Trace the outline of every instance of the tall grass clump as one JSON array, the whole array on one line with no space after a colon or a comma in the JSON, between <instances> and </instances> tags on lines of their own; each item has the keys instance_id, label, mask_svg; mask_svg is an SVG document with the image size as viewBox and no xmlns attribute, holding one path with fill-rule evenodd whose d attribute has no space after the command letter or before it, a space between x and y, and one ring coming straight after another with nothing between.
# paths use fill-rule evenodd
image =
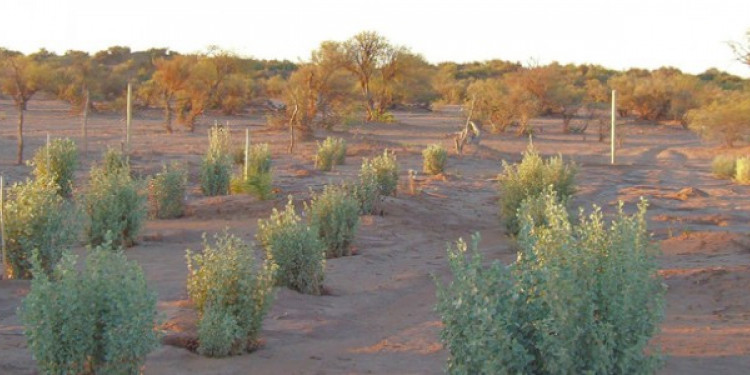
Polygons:
<instances>
[{"instance_id":1,"label":"tall grass clump","mask_svg":"<svg viewBox=\"0 0 750 375\"><path fill-rule=\"evenodd\" d=\"M311 202L305 208L310 225L318 234L326 249L326 256L330 258L351 255L351 246L358 228L360 207L356 198L349 194L345 187L331 185L327 185L321 193L313 195Z\"/></svg>"},{"instance_id":2,"label":"tall grass clump","mask_svg":"<svg viewBox=\"0 0 750 375\"><path fill-rule=\"evenodd\" d=\"M575 191L575 178L577 167L572 163L565 163L560 155L545 160L530 146L524 154L520 164L510 165L503 160L503 172L498 179L500 215L510 233L516 235L520 230L520 219L517 214L523 200L538 197L549 185L561 202L566 202Z\"/></svg>"},{"instance_id":3,"label":"tall grass clump","mask_svg":"<svg viewBox=\"0 0 750 375\"><path fill-rule=\"evenodd\" d=\"M214 236L213 244L209 243L204 234L204 250L197 254L187 251L187 261L188 273L187 286L189 297L193 301L198 312L199 353L207 356L218 357L242 353L255 347L264 317L269 309L273 296L274 274L276 267L270 257L257 266L252 247L239 238L228 233Z\"/></svg>"},{"instance_id":4,"label":"tall grass clump","mask_svg":"<svg viewBox=\"0 0 750 375\"><path fill-rule=\"evenodd\" d=\"M232 158L230 154L230 144L229 133L227 129L219 126L215 126L210 129L208 134L209 142L209 146L206 154L202 161L200 173L200 182L201 190L204 195L210 196L225 195L229 193L232 163Z\"/></svg>"},{"instance_id":5,"label":"tall grass clump","mask_svg":"<svg viewBox=\"0 0 750 375\"><path fill-rule=\"evenodd\" d=\"M388 196L395 195L396 193L398 182L398 166L395 154L386 149L383 154L376 157L371 160L364 159L362 168L364 173L374 175L376 181L379 194L383 196Z\"/></svg>"},{"instance_id":6,"label":"tall grass clump","mask_svg":"<svg viewBox=\"0 0 750 375\"><path fill-rule=\"evenodd\" d=\"M735 175L734 177L736 182L743 184L750 184L750 157L741 157L736 160L736 164Z\"/></svg>"},{"instance_id":7,"label":"tall grass clump","mask_svg":"<svg viewBox=\"0 0 750 375\"><path fill-rule=\"evenodd\" d=\"M243 170L241 175L233 177L231 181L230 188L232 193L240 193L251 194L263 200L273 197L272 186L272 175L271 168L272 160L268 144L257 144L250 147L248 154L248 164L243 166Z\"/></svg>"},{"instance_id":8,"label":"tall grass clump","mask_svg":"<svg viewBox=\"0 0 750 375\"><path fill-rule=\"evenodd\" d=\"M66 252L52 274L48 275L38 261L34 263L32 285L19 310L19 315L24 325L29 348L41 372L48 374L136 374L141 372L147 354L159 345L156 324L156 296L147 286L143 272L137 262L128 260L121 251L111 251L108 243L104 246L94 249L88 254L82 271L78 271L76 256Z\"/></svg>"},{"instance_id":9,"label":"tall grass clump","mask_svg":"<svg viewBox=\"0 0 750 375\"><path fill-rule=\"evenodd\" d=\"M7 264L6 275L10 278L31 278L31 266L32 252L36 251L38 255L39 267L47 272L51 271L61 258L63 250L69 248L78 237L80 227L78 226L77 211L71 202L67 201L58 194L59 185L55 181L43 176L33 180L29 180L21 184L14 184L8 191L9 199L4 202L3 217L4 223Z\"/></svg>"},{"instance_id":10,"label":"tall grass clump","mask_svg":"<svg viewBox=\"0 0 750 375\"><path fill-rule=\"evenodd\" d=\"M711 167L713 173L716 177L724 179L729 179L733 178L735 174L736 164L736 160L733 156L725 155L718 155L713 159Z\"/></svg>"},{"instance_id":11,"label":"tall grass clump","mask_svg":"<svg viewBox=\"0 0 750 375\"><path fill-rule=\"evenodd\" d=\"M85 233L88 243L94 246L104 244L107 234L111 232L112 238L111 244L114 248L123 247L133 246L140 231L147 213L146 196L140 192L141 184L130 176L128 168L109 170L104 167L95 167L91 169L89 190L84 198L84 209L88 218Z\"/></svg>"},{"instance_id":12,"label":"tall grass clump","mask_svg":"<svg viewBox=\"0 0 750 375\"><path fill-rule=\"evenodd\" d=\"M546 225L539 225L527 216L522 216L518 258L515 263L506 266L496 261L487 267L477 247L478 235L474 237L470 246L461 240L447 251L454 280L447 285L438 285L438 310L444 324L440 337L449 351L448 373L457 374L653 374L661 362L651 349L646 350L650 340L657 332L663 313L665 288L658 274L657 247L651 243L646 227L646 204L642 201L636 214L629 216L620 211L611 224L606 224L598 207L588 217L581 212L578 225L570 222L566 209L553 193L535 199L544 201Z\"/></svg>"},{"instance_id":13,"label":"tall grass clump","mask_svg":"<svg viewBox=\"0 0 750 375\"><path fill-rule=\"evenodd\" d=\"M330 171L334 165L343 165L345 161L346 151L346 143L343 138L327 137L322 144L318 141L318 147L315 162L315 167L322 171Z\"/></svg>"},{"instance_id":14,"label":"tall grass clump","mask_svg":"<svg viewBox=\"0 0 750 375\"><path fill-rule=\"evenodd\" d=\"M49 144L39 149L28 164L33 168L32 173L36 179L50 179L57 185L59 194L64 197L71 197L73 186L74 172L78 165L78 152L75 143L69 139L54 139Z\"/></svg>"},{"instance_id":15,"label":"tall grass clump","mask_svg":"<svg viewBox=\"0 0 750 375\"><path fill-rule=\"evenodd\" d=\"M171 165L164 165L162 171L150 178L148 182L148 209L150 218L165 219L177 218L183 216L185 208L185 198L187 186L187 172L176 163Z\"/></svg>"},{"instance_id":16,"label":"tall grass clump","mask_svg":"<svg viewBox=\"0 0 750 375\"><path fill-rule=\"evenodd\" d=\"M423 171L432 175L436 175L444 172L447 159L447 152L441 145L437 144L432 144L422 151L423 159Z\"/></svg>"},{"instance_id":17,"label":"tall grass clump","mask_svg":"<svg viewBox=\"0 0 750 375\"><path fill-rule=\"evenodd\" d=\"M278 270L276 274L276 285L285 286L303 293L321 295L325 272L325 248L314 229L307 225L296 212L290 196L284 211L279 211L274 208L269 219L260 219L256 238L263 246L268 257L273 259L278 266Z\"/></svg>"}]
</instances>

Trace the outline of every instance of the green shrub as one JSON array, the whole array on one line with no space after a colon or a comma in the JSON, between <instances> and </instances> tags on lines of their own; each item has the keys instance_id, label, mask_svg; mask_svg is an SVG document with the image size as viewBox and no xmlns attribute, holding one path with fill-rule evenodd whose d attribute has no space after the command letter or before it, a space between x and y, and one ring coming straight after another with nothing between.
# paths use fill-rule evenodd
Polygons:
<instances>
[{"instance_id":1,"label":"green shrub","mask_svg":"<svg viewBox=\"0 0 750 375\"><path fill-rule=\"evenodd\" d=\"M3 209L8 267L7 274L9 278L31 278L31 256L34 249L38 252L40 267L49 273L60 259L63 250L69 247L77 239L79 232L77 212L72 204L61 197L58 193L59 186L53 180L41 176L35 180L28 180L22 184L14 184L9 190L9 199L5 201Z\"/></svg>"},{"instance_id":2,"label":"green shrub","mask_svg":"<svg viewBox=\"0 0 750 375\"><path fill-rule=\"evenodd\" d=\"M741 157L736 160L735 181L742 184L750 184L750 157Z\"/></svg>"},{"instance_id":3,"label":"green shrub","mask_svg":"<svg viewBox=\"0 0 750 375\"><path fill-rule=\"evenodd\" d=\"M735 176L736 160L734 157L727 155L718 155L713 159L711 168L714 175L719 178L730 179Z\"/></svg>"},{"instance_id":4,"label":"green shrub","mask_svg":"<svg viewBox=\"0 0 750 375\"><path fill-rule=\"evenodd\" d=\"M201 190L204 195L210 196L225 195L229 193L232 164L232 158L230 154L230 146L229 133L225 128L214 126L209 131L209 145L206 156L203 159L200 172L200 178Z\"/></svg>"},{"instance_id":5,"label":"green shrub","mask_svg":"<svg viewBox=\"0 0 750 375\"><path fill-rule=\"evenodd\" d=\"M164 165L162 171L151 178L148 183L149 216L153 218L164 219L177 218L183 216L185 207L185 200L187 180L187 174L185 170L176 163L170 166Z\"/></svg>"},{"instance_id":6,"label":"green shrub","mask_svg":"<svg viewBox=\"0 0 750 375\"><path fill-rule=\"evenodd\" d=\"M130 174L130 166L127 159L120 151L115 148L108 148L103 156L103 160L101 168L105 174L119 174L122 172Z\"/></svg>"},{"instance_id":7,"label":"green shrub","mask_svg":"<svg viewBox=\"0 0 750 375\"><path fill-rule=\"evenodd\" d=\"M511 234L517 234L520 229L520 220L517 213L522 201L529 198L537 197L550 185L561 201L566 201L575 191L575 184L576 166L572 163L568 164L564 162L561 156L552 157L544 161L533 148L529 147L525 153L520 164L510 165L503 160L504 173L499 176L499 196L500 216L504 220L506 227Z\"/></svg>"},{"instance_id":8,"label":"green shrub","mask_svg":"<svg viewBox=\"0 0 750 375\"><path fill-rule=\"evenodd\" d=\"M380 195L385 196L395 195L396 193L398 182L398 167L396 158L394 153L385 149L382 155L376 157L371 160L365 159L363 162L363 173L368 174L374 174L377 182L378 190Z\"/></svg>"},{"instance_id":9,"label":"green shrub","mask_svg":"<svg viewBox=\"0 0 750 375\"><path fill-rule=\"evenodd\" d=\"M330 171L334 165L341 165L345 163L346 149L346 142L341 138L327 137L322 144L318 142L318 147L315 162L316 168L323 171Z\"/></svg>"},{"instance_id":10,"label":"green shrub","mask_svg":"<svg viewBox=\"0 0 750 375\"><path fill-rule=\"evenodd\" d=\"M373 117L372 121L374 122L381 123L391 124L396 122L394 115L390 112L386 111L382 113L376 113L378 112L373 113Z\"/></svg>"},{"instance_id":11,"label":"green shrub","mask_svg":"<svg viewBox=\"0 0 750 375\"><path fill-rule=\"evenodd\" d=\"M448 252L453 281L446 286L438 285L438 310L444 324L441 337L449 351L448 372L454 374L558 374L632 374L654 373L659 365L659 359L645 350L649 341L657 332L663 313L665 287L658 275L657 248L651 243L646 227L646 203L640 204L638 212L632 216L624 215L621 204L619 213L608 229L598 208L587 217L580 213L580 224L570 224L566 209L554 194L536 198L544 201L546 225L539 225L527 216L522 217L518 259L508 267L496 261L487 268L477 247L478 235L474 237L470 248L460 239L457 248L449 248Z\"/></svg>"},{"instance_id":12,"label":"green shrub","mask_svg":"<svg viewBox=\"0 0 750 375\"><path fill-rule=\"evenodd\" d=\"M373 214L377 209L377 205L381 197L378 182L376 170L373 168L371 163L365 158L361 167L359 175L359 180L356 184L348 186L351 195L355 197L359 204L361 214Z\"/></svg>"},{"instance_id":13,"label":"green shrub","mask_svg":"<svg viewBox=\"0 0 750 375\"><path fill-rule=\"evenodd\" d=\"M158 346L158 333L154 330L156 323L156 295L148 289L142 270L135 261L129 261L121 251L109 251L110 244L106 242L104 247L94 249L88 254L83 270L78 272L76 255L66 252L50 278L43 270L39 262L35 264L30 292L23 301L18 313L24 325L29 347L42 373L54 374L136 374L141 371L147 354Z\"/></svg>"},{"instance_id":14,"label":"green shrub","mask_svg":"<svg viewBox=\"0 0 750 375\"><path fill-rule=\"evenodd\" d=\"M447 152L440 144L434 144L429 146L424 150L422 151L423 159L423 171L430 174L435 175L439 174L444 172L445 166L447 159Z\"/></svg>"},{"instance_id":15,"label":"green shrub","mask_svg":"<svg viewBox=\"0 0 750 375\"><path fill-rule=\"evenodd\" d=\"M314 229L325 246L327 257L337 257L351 255L351 245L353 241L358 227L360 206L356 198L349 194L345 187L327 185L321 193L313 195L311 202L305 208L310 225Z\"/></svg>"},{"instance_id":16,"label":"green shrub","mask_svg":"<svg viewBox=\"0 0 750 375\"><path fill-rule=\"evenodd\" d=\"M204 236L204 248L201 254L194 254L188 250L187 255L188 276L187 287L189 296L195 304L199 317L198 327L199 343L198 352L204 355L216 357L238 354L255 344L264 318L272 301L275 266L270 258L257 267L253 248L237 237L225 232L222 236L215 235L213 245L208 242Z\"/></svg>"},{"instance_id":17,"label":"green shrub","mask_svg":"<svg viewBox=\"0 0 750 375\"><path fill-rule=\"evenodd\" d=\"M296 213L290 196L284 211L279 211L274 208L269 219L265 220L259 220L258 231L255 238L263 245L268 257L273 259L278 266L278 271L276 275L276 285L285 286L303 293L317 295L321 294L325 271L325 247L313 229L306 225Z\"/></svg>"},{"instance_id":18,"label":"green shrub","mask_svg":"<svg viewBox=\"0 0 750 375\"><path fill-rule=\"evenodd\" d=\"M249 151L247 166L243 166L243 174L240 176L235 176L230 183L230 191L235 194L239 193L252 194L263 200L271 198L273 195L272 188L271 155L267 144L252 145Z\"/></svg>"},{"instance_id":19,"label":"green shrub","mask_svg":"<svg viewBox=\"0 0 750 375\"><path fill-rule=\"evenodd\" d=\"M147 213L146 196L139 191L140 184L131 178L126 169L114 170L110 172L103 168L94 167L91 171L91 179L88 192L84 199L85 211L88 217L85 234L89 244L95 246L105 243L105 237L109 231L113 237L111 243L115 248L132 246L135 242Z\"/></svg>"},{"instance_id":20,"label":"green shrub","mask_svg":"<svg viewBox=\"0 0 750 375\"><path fill-rule=\"evenodd\" d=\"M74 172L78 165L78 154L76 145L71 139L56 139L51 141L49 145L39 149L29 163L33 169L32 173L36 179L50 179L54 181L58 188L58 193L65 197L71 196L73 186Z\"/></svg>"}]
</instances>

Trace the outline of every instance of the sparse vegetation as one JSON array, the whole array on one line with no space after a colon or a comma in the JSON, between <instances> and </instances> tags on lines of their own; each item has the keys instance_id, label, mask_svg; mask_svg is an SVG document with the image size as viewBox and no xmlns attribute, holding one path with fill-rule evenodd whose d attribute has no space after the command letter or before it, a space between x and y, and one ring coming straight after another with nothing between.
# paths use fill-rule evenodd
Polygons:
<instances>
[{"instance_id":1,"label":"sparse vegetation","mask_svg":"<svg viewBox=\"0 0 750 375\"><path fill-rule=\"evenodd\" d=\"M199 315L198 329L199 343L198 352L206 356L219 357L241 353L256 345L263 320L270 306L273 296L274 275L276 268L273 258L268 258L258 265L252 247L237 237L226 232L221 235L215 235L212 245L204 236L204 250L197 255L188 250L187 255L188 276L187 285L189 297L194 303Z\"/></svg>"},{"instance_id":2,"label":"sparse vegetation","mask_svg":"<svg viewBox=\"0 0 750 375\"><path fill-rule=\"evenodd\" d=\"M735 176L736 160L734 157L727 155L718 155L713 159L711 168L714 175L719 178L726 179L730 179Z\"/></svg>"},{"instance_id":3,"label":"sparse vegetation","mask_svg":"<svg viewBox=\"0 0 750 375\"><path fill-rule=\"evenodd\" d=\"M310 225L318 234L321 241L326 247L326 255L330 258L351 255L351 246L358 228L360 206L356 198L350 195L345 187L331 185L327 185L321 193L313 195L310 204L305 206Z\"/></svg>"},{"instance_id":4,"label":"sparse vegetation","mask_svg":"<svg viewBox=\"0 0 750 375\"><path fill-rule=\"evenodd\" d=\"M248 164L243 167L243 172L241 176L236 176L231 180L230 187L231 192L236 194L239 193L252 194L256 196L260 199L268 199L273 196L272 187L271 158L270 152L267 144L258 144L250 147L248 158Z\"/></svg>"},{"instance_id":5,"label":"sparse vegetation","mask_svg":"<svg viewBox=\"0 0 750 375\"><path fill-rule=\"evenodd\" d=\"M10 199L4 202L3 214L8 266L7 274L9 278L31 278L31 265L32 253L36 251L40 269L50 273L61 257L63 250L69 248L77 238L80 230L76 221L77 212L71 203L63 199L58 193L58 185L53 181L43 176L34 180L28 180L22 184L14 184L9 191Z\"/></svg>"},{"instance_id":6,"label":"sparse vegetation","mask_svg":"<svg viewBox=\"0 0 750 375\"><path fill-rule=\"evenodd\" d=\"M438 285L438 309L444 325L441 336L449 351L448 372L454 374L507 373L654 373L659 365L658 357L645 348L657 331L663 312L665 288L657 273L656 248L649 240L645 221L646 204L642 202L637 213L629 217L621 211L608 229L598 208L587 217L582 213L578 224L571 224L565 206L559 203L560 199L552 193L538 198L544 201L545 224L539 225L526 215L522 216L518 260L508 267L496 261L487 268L478 249L479 235L473 238L470 246L461 240L447 251L454 280L446 286Z\"/></svg>"},{"instance_id":7,"label":"sparse vegetation","mask_svg":"<svg viewBox=\"0 0 750 375\"><path fill-rule=\"evenodd\" d=\"M187 173L182 167L176 164L169 165L171 166L164 165L162 171L151 178L148 183L149 216L153 218L166 219L177 218L183 216L185 208L185 202L187 179Z\"/></svg>"},{"instance_id":8,"label":"sparse vegetation","mask_svg":"<svg viewBox=\"0 0 750 375\"><path fill-rule=\"evenodd\" d=\"M316 168L322 171L330 171L334 165L341 165L345 163L346 149L346 142L341 138L327 137L323 143L318 143L318 147L315 162Z\"/></svg>"},{"instance_id":9,"label":"sparse vegetation","mask_svg":"<svg viewBox=\"0 0 750 375\"><path fill-rule=\"evenodd\" d=\"M148 289L143 272L136 262L128 260L121 251L110 251L110 242L106 241L102 247L92 249L86 258L83 270L78 272L76 256L66 252L52 274L48 276L38 259L34 263L33 278L30 290L19 310L19 315L24 325L29 347L40 370L48 374L135 374L141 371L146 355L158 346L158 334L155 330L156 320L156 295Z\"/></svg>"},{"instance_id":10,"label":"sparse vegetation","mask_svg":"<svg viewBox=\"0 0 750 375\"><path fill-rule=\"evenodd\" d=\"M545 160L531 147L525 152L520 164L511 165L503 161L503 173L498 177L500 215L510 234L517 234L520 230L519 208L524 200L537 197L550 185L557 196L561 202L565 202L575 191L575 182L576 168L575 164L564 162L561 156L552 157Z\"/></svg>"},{"instance_id":11,"label":"sparse vegetation","mask_svg":"<svg viewBox=\"0 0 750 375\"><path fill-rule=\"evenodd\" d=\"M33 169L32 172L36 179L49 179L55 182L58 187L58 193L64 197L70 197L72 193L74 173L78 165L78 152L75 143L69 139L56 139L51 141L49 146L41 147L35 154L33 158L29 163Z\"/></svg>"},{"instance_id":12,"label":"sparse vegetation","mask_svg":"<svg viewBox=\"0 0 750 375\"><path fill-rule=\"evenodd\" d=\"M439 174L444 172L445 166L447 159L447 152L440 144L434 144L427 147L426 149L422 151L423 159L423 171L430 174L435 175Z\"/></svg>"},{"instance_id":13,"label":"sparse vegetation","mask_svg":"<svg viewBox=\"0 0 750 375\"><path fill-rule=\"evenodd\" d=\"M285 286L303 293L318 295L322 293L322 288L325 272L325 248L314 229L307 225L296 212L290 196L284 211L279 211L274 208L269 219L262 219L258 221L258 230L255 238L263 245L268 257L274 260L278 267L278 271L276 275L276 285Z\"/></svg>"}]
</instances>

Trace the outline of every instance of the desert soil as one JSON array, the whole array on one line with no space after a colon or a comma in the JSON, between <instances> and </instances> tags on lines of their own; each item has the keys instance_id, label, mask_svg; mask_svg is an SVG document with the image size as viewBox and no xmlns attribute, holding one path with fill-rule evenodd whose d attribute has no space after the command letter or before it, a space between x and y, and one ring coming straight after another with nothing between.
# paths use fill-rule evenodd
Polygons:
<instances>
[{"instance_id":1,"label":"desert soil","mask_svg":"<svg viewBox=\"0 0 750 375\"><path fill-rule=\"evenodd\" d=\"M164 344L147 357L145 374L441 374L447 355L439 340L440 319L433 309L436 301L433 277L449 278L445 244L480 231L482 249L490 259L512 262L515 254L497 215L495 178L501 170L501 160L518 161L529 140L509 134L483 134L481 147L469 146L461 159L451 152L446 175L435 179L421 174L421 149L434 142L453 150L447 134L459 130L463 121L456 107L433 112L396 112L397 124L352 125L347 131L330 132L316 131L317 140L333 135L345 138L349 146L345 165L327 173L313 169L314 142L300 143L292 156L286 152L288 136L283 130L267 130L262 115L206 116L193 134L179 128L171 135L161 128L161 110L148 110L136 114L132 139L134 173L144 176L159 171L163 162L178 161L190 166L189 215L177 220L148 220L138 245L125 252L140 263L158 297L163 329L173 343L195 333L195 317L186 293L185 249L201 249L201 236L226 229L252 242L259 218L267 218L273 207L282 207L290 193L299 205L324 184L355 179L362 157L372 157L388 147L398 154L402 184L398 195L384 200L381 215L363 217L355 243L356 256L328 260L325 283L327 296L309 296L279 288L261 335L265 345L251 354L221 359L207 359L180 347ZM710 159L724 149L702 142L693 134L677 126L653 125L628 122L619 130L624 140L618 151L617 166L609 166L609 144L598 142L597 129L589 128L586 135L562 135L560 119L537 119L532 123L541 131L532 141L543 155L561 154L579 164L579 190L573 204L590 208L593 203L602 206L605 213L614 212L620 199L631 213L641 196L649 200L649 227L662 249L661 272L668 287L665 319L652 345L666 354L662 374L748 374L750 368L750 238L747 234L750 215L750 187L711 177ZM265 202L248 196L202 197L197 187L197 169L206 145L206 130L212 122L229 123L238 149L244 141L244 129L251 129L252 141L271 144L276 198ZM15 311L29 288L29 281L0 281L0 374L32 374L37 372ZM30 102L25 124L26 159L45 142L46 135L74 138L80 147L80 118L71 114L64 103L42 100ZM119 114L95 114L89 118L89 154L77 174L79 190L85 189L87 171L107 146L120 147L124 120ZM10 181L21 181L29 175L29 167L15 165L15 111L9 101L0 101L0 172ZM409 168L419 171L416 194L411 194L406 183Z\"/></svg>"}]
</instances>

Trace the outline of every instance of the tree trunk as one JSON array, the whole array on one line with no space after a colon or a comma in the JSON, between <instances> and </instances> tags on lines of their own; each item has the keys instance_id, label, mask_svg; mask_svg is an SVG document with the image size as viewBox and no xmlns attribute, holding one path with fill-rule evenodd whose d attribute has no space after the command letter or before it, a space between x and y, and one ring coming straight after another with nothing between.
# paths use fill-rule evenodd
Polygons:
<instances>
[{"instance_id":1,"label":"tree trunk","mask_svg":"<svg viewBox=\"0 0 750 375\"><path fill-rule=\"evenodd\" d=\"M570 132L570 123L572 119L572 116L567 115L563 115L563 126L562 130L563 134L569 134Z\"/></svg>"},{"instance_id":2,"label":"tree trunk","mask_svg":"<svg viewBox=\"0 0 750 375\"><path fill-rule=\"evenodd\" d=\"M170 135L173 131L171 124L172 120L171 97L171 95L166 95L165 93L165 99L164 97L165 103L164 102L165 116L165 127L167 131Z\"/></svg>"},{"instance_id":3,"label":"tree trunk","mask_svg":"<svg viewBox=\"0 0 750 375\"><path fill-rule=\"evenodd\" d=\"M23 137L23 130L24 114L26 103L21 101L17 106L18 110L18 123L17 134L18 138L17 159L17 164L21 165L23 161L23 150L24 146Z\"/></svg>"}]
</instances>

